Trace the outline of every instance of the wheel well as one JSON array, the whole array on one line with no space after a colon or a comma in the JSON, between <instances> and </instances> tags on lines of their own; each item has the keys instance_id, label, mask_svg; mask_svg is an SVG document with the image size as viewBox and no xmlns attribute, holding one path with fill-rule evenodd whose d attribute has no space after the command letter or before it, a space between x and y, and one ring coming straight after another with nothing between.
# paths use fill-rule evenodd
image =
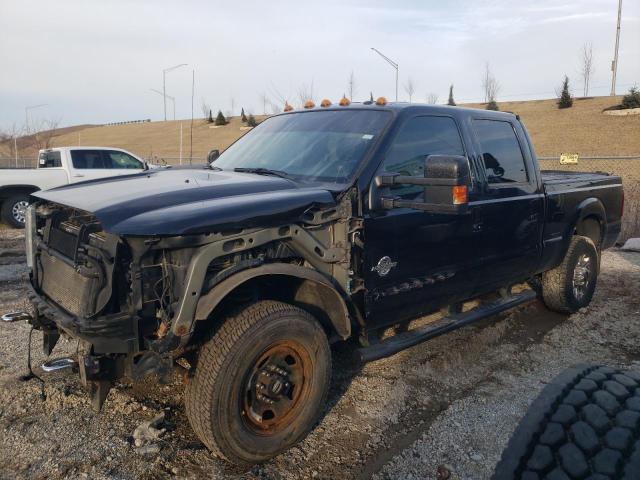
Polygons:
<instances>
[{"instance_id":1,"label":"wheel well","mask_svg":"<svg viewBox=\"0 0 640 480\"><path fill-rule=\"evenodd\" d=\"M313 280L287 275L265 275L252 278L238 285L223 298L213 309L209 314L206 320L197 322L193 338L197 340L208 333L215 329L221 318L244 305L260 300L276 300L295 305L306 310L318 320L330 340L335 340L349 336L350 331L345 331L345 307L339 293L329 286Z\"/></svg>"},{"instance_id":2,"label":"wheel well","mask_svg":"<svg viewBox=\"0 0 640 480\"><path fill-rule=\"evenodd\" d=\"M575 234L588 237L593 241L599 249L603 238L603 227L600 218L594 215L590 215L580 220L576 226Z\"/></svg>"},{"instance_id":3,"label":"wheel well","mask_svg":"<svg viewBox=\"0 0 640 480\"><path fill-rule=\"evenodd\" d=\"M15 195L24 194L30 194L40 190L37 186L27 185L21 185L19 186L11 186L0 189L0 202L1 202Z\"/></svg>"}]
</instances>

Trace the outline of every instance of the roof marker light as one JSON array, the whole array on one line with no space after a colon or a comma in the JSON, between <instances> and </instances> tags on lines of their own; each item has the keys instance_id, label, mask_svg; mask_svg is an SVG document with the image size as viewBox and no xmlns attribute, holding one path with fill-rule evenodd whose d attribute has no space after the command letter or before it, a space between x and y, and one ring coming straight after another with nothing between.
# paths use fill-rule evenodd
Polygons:
<instances>
[{"instance_id":1,"label":"roof marker light","mask_svg":"<svg viewBox=\"0 0 640 480\"><path fill-rule=\"evenodd\" d=\"M376 101L376 105L381 106L388 104L386 98L381 96L382 97L378 97Z\"/></svg>"},{"instance_id":2,"label":"roof marker light","mask_svg":"<svg viewBox=\"0 0 640 480\"><path fill-rule=\"evenodd\" d=\"M284 112L288 112L293 110L293 107L286 101L285 100Z\"/></svg>"},{"instance_id":3,"label":"roof marker light","mask_svg":"<svg viewBox=\"0 0 640 480\"><path fill-rule=\"evenodd\" d=\"M320 106L323 107L328 107L332 105L332 102L328 99L323 99L321 102Z\"/></svg>"},{"instance_id":4,"label":"roof marker light","mask_svg":"<svg viewBox=\"0 0 640 480\"><path fill-rule=\"evenodd\" d=\"M351 102L350 101L346 96L343 96L339 102L339 105L342 106L349 106Z\"/></svg>"},{"instance_id":5,"label":"roof marker light","mask_svg":"<svg viewBox=\"0 0 640 480\"><path fill-rule=\"evenodd\" d=\"M307 100L304 104L304 108L307 109L313 108L315 107L315 103L311 100Z\"/></svg>"}]
</instances>

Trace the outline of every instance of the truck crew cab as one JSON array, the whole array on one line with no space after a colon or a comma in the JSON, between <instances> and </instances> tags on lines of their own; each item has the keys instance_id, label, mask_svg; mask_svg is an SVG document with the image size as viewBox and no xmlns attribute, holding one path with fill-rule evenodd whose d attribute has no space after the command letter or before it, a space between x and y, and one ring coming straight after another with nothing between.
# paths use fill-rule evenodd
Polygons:
<instances>
[{"instance_id":1,"label":"truck crew cab","mask_svg":"<svg viewBox=\"0 0 640 480\"><path fill-rule=\"evenodd\" d=\"M121 178L109 178L37 193L27 215L27 256L31 272L30 298L35 308L32 324L43 331L45 352L49 354L61 334L81 340L78 369L99 409L113 381L123 376L135 379L154 373L164 380L177 362L189 371L184 403L189 420L199 438L219 457L244 466L271 458L303 439L324 410L331 373L330 343L356 337L363 361L382 358L435 336L540 296L550 309L568 314L588 305L596 288L600 251L613 245L620 230L623 201L621 178L604 174L540 172L530 138L516 114L451 107L388 103L383 100L349 105L345 98L339 105L292 111L269 118L231 146L206 168L154 170ZM410 320L448 308L441 320L411 329ZM461 309L462 302L498 292L472 310ZM397 334L381 340L379 333L395 325ZM513 293L512 285L526 282L533 286Z\"/></svg>"}]
</instances>

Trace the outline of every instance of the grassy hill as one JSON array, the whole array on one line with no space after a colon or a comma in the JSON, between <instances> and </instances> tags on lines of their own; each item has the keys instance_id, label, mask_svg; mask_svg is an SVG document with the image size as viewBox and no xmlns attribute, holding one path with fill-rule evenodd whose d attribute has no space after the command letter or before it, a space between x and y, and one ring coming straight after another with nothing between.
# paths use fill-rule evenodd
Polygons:
<instances>
[{"instance_id":1,"label":"grassy hill","mask_svg":"<svg viewBox=\"0 0 640 480\"><path fill-rule=\"evenodd\" d=\"M144 158L167 158L169 163L177 163L180 151L180 129L182 124L182 147L183 157L188 157L190 149L190 120L167 121L107 126L100 126L55 137L54 145L58 146L77 145L112 146L126 149ZM193 156L204 159L209 151L214 148L225 149L248 130L238 117L233 117L227 125L218 127L208 123L201 119L194 120L193 127ZM260 121L265 117L255 117Z\"/></svg>"},{"instance_id":2,"label":"grassy hill","mask_svg":"<svg viewBox=\"0 0 640 480\"><path fill-rule=\"evenodd\" d=\"M640 116L612 116L601 113L604 109L620 103L621 97L606 97L576 99L572 108L559 110L555 99L527 101L499 102L501 111L509 111L519 114L532 136L538 155L545 156L555 156L565 152L577 153L582 156L599 155L640 155ZM178 163L180 143L180 124L183 129L183 157L188 157L190 147L189 120L172 121L104 126L87 126L83 128L74 127L53 138L53 146L84 145L121 147L145 158L165 158L170 163ZM204 158L212 148L224 149L246 132L239 118L235 116L227 126L215 127L201 119L194 120L193 137L193 157ZM21 157L36 157L33 150L21 152ZM481 108L485 105L470 104L465 106ZM258 117L259 122L265 117Z\"/></svg>"}]
</instances>

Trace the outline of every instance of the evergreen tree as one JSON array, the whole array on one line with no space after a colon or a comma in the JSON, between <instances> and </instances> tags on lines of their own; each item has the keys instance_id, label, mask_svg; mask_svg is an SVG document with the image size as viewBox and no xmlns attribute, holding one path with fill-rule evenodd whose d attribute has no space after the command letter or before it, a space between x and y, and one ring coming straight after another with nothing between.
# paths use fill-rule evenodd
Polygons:
<instances>
[{"instance_id":1,"label":"evergreen tree","mask_svg":"<svg viewBox=\"0 0 640 480\"><path fill-rule=\"evenodd\" d=\"M629 89L629 93L623 97L621 105L622 109L640 108L640 91L635 85Z\"/></svg>"},{"instance_id":2,"label":"evergreen tree","mask_svg":"<svg viewBox=\"0 0 640 480\"><path fill-rule=\"evenodd\" d=\"M207 122L209 123L213 123L214 121L213 117L212 116L212 112L210 108L208 117Z\"/></svg>"},{"instance_id":3,"label":"evergreen tree","mask_svg":"<svg viewBox=\"0 0 640 480\"><path fill-rule=\"evenodd\" d=\"M572 107L573 99L569 91L569 80L566 74L562 86L562 90L558 104L558 108L568 108Z\"/></svg>"},{"instance_id":4,"label":"evergreen tree","mask_svg":"<svg viewBox=\"0 0 640 480\"><path fill-rule=\"evenodd\" d=\"M252 114L250 114L247 120L247 124L249 127L253 127L257 126L257 122L255 118Z\"/></svg>"},{"instance_id":5,"label":"evergreen tree","mask_svg":"<svg viewBox=\"0 0 640 480\"><path fill-rule=\"evenodd\" d=\"M486 109L488 110L499 111L499 109L498 105L495 100L490 100L487 104Z\"/></svg>"},{"instance_id":6,"label":"evergreen tree","mask_svg":"<svg viewBox=\"0 0 640 480\"><path fill-rule=\"evenodd\" d=\"M448 102L447 104L451 106L456 106L456 102L454 101L453 94L453 83L450 87L449 94Z\"/></svg>"},{"instance_id":7,"label":"evergreen tree","mask_svg":"<svg viewBox=\"0 0 640 480\"><path fill-rule=\"evenodd\" d=\"M215 125L218 126L226 125L228 123L225 117L221 111L219 111L216 117L215 121Z\"/></svg>"},{"instance_id":8,"label":"evergreen tree","mask_svg":"<svg viewBox=\"0 0 640 480\"><path fill-rule=\"evenodd\" d=\"M241 113L241 121L245 123L247 122L247 116L245 115L244 108L242 108Z\"/></svg>"}]
</instances>

